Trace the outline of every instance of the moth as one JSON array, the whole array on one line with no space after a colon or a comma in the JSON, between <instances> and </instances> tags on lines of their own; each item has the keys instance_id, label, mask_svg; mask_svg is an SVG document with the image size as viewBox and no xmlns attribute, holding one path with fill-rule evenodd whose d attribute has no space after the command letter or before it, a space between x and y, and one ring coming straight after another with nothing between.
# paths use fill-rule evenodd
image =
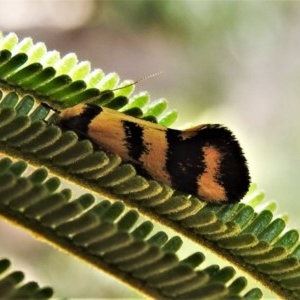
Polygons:
<instances>
[{"instance_id":1,"label":"moth","mask_svg":"<svg viewBox=\"0 0 300 300\"><path fill-rule=\"evenodd\" d=\"M136 118L114 110L93 104L84 103L62 110L56 122L64 128L71 129L79 134L87 137L95 144L107 150L117 154L124 160L135 164L154 179L186 193L196 195L202 200L215 203L233 203L241 200L249 188L250 178L246 159L238 141L229 129L219 124L204 124L185 130L178 130L164 127L158 124Z\"/></svg>"}]
</instances>

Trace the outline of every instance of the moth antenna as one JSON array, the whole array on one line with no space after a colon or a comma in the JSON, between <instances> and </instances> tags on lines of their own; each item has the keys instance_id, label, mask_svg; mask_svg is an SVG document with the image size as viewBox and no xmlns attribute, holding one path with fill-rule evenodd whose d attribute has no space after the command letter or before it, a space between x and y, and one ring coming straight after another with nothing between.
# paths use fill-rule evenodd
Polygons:
<instances>
[{"instance_id":1,"label":"moth antenna","mask_svg":"<svg viewBox=\"0 0 300 300\"><path fill-rule=\"evenodd\" d=\"M135 85L143 81L157 76L163 73L163 71L158 71L158 72L148 75L146 75L146 76L134 81L133 82L128 84L124 86L118 87L112 90L113 91L119 90L125 88L129 87L133 85Z\"/></svg>"},{"instance_id":2,"label":"moth antenna","mask_svg":"<svg viewBox=\"0 0 300 300\"><path fill-rule=\"evenodd\" d=\"M154 73L146 76L134 81L133 82L128 84L124 86L118 87L114 89L110 90L105 90L101 92L101 94L102 96L110 93L117 90L123 89L129 87L133 85L135 85L140 82L154 77L159 75L163 73L163 71L159 71L159 72ZM41 102L41 105L57 113L60 113L61 111L43 102ZM85 103L89 103L94 101L94 99L89 99L89 100L82 102Z\"/></svg>"}]
</instances>

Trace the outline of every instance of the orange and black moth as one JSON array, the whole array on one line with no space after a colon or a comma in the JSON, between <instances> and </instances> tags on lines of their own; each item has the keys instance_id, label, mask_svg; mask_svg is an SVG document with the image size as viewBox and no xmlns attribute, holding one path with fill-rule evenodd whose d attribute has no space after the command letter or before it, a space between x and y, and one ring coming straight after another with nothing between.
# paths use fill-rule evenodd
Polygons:
<instances>
[{"instance_id":1,"label":"orange and black moth","mask_svg":"<svg viewBox=\"0 0 300 300\"><path fill-rule=\"evenodd\" d=\"M57 122L64 128L73 130L79 134L89 138L95 144L107 150L117 154L124 160L134 163L154 179L170 186L180 191L198 196L202 200L217 203L233 203L239 201L245 194L249 188L250 178L246 160L238 142L229 129L217 124L205 124L185 130L179 130L167 128L155 123L132 117L117 111L92 104L78 104L60 112Z\"/></svg>"}]
</instances>

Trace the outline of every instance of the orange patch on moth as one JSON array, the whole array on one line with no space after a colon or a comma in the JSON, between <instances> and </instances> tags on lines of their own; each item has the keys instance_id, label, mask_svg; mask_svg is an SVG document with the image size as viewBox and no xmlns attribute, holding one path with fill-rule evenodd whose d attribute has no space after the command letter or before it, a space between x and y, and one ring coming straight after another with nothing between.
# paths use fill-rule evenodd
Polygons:
<instances>
[{"instance_id":1,"label":"orange patch on moth","mask_svg":"<svg viewBox=\"0 0 300 300\"><path fill-rule=\"evenodd\" d=\"M77 116L84 112L86 105L84 104L79 104L72 107L68 108L65 109L60 112L60 118L63 119L68 119L72 117Z\"/></svg>"},{"instance_id":2,"label":"orange patch on moth","mask_svg":"<svg viewBox=\"0 0 300 300\"><path fill-rule=\"evenodd\" d=\"M131 160L128 154L128 150L124 142L126 138L126 134L121 119L113 116L107 110L103 110L100 114L93 119L89 125L88 132L89 137L96 143L101 146L105 149L115 153L119 155L126 160Z\"/></svg>"},{"instance_id":3,"label":"orange patch on moth","mask_svg":"<svg viewBox=\"0 0 300 300\"><path fill-rule=\"evenodd\" d=\"M220 202L227 201L226 192L223 186L217 182L217 177L219 172L219 168L220 162L222 155L215 147L211 146L207 146L203 148L205 169L203 173L197 178L198 190L198 195L210 200L212 202Z\"/></svg>"},{"instance_id":4,"label":"orange patch on moth","mask_svg":"<svg viewBox=\"0 0 300 300\"><path fill-rule=\"evenodd\" d=\"M166 141L166 129L162 129L145 127L143 130L143 140L146 147L146 151L142 155L139 160L143 164L144 168L148 171L151 176L157 180L169 185L171 185L171 180L169 175L166 171L165 167L166 163L166 154L168 149L168 145Z\"/></svg>"},{"instance_id":5,"label":"orange patch on moth","mask_svg":"<svg viewBox=\"0 0 300 300\"><path fill-rule=\"evenodd\" d=\"M132 117L118 111L107 108L102 108L102 112L97 116L93 119L89 125L88 134L94 141L96 143L100 145L104 148L121 156L125 160L132 161L138 164L138 162L132 159L128 154L128 149L125 142L127 136L123 125L123 121L128 121L134 123L136 123L143 128L147 128L152 133L146 136L152 135L153 133L154 137L148 138L149 144L151 144L151 139L155 140L155 135L156 132L165 131L164 127L158 124L143 120ZM153 146L155 143L153 141Z\"/></svg>"}]
</instances>

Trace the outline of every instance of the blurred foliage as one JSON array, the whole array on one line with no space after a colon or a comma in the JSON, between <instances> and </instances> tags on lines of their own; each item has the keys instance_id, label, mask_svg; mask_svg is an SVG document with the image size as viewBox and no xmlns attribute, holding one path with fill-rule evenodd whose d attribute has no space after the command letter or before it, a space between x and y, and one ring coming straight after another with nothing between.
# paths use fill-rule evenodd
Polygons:
<instances>
[{"instance_id":1,"label":"blurred foliage","mask_svg":"<svg viewBox=\"0 0 300 300\"><path fill-rule=\"evenodd\" d=\"M257 42L261 44L260 39L269 40L269 23L273 22L281 26L280 22L288 22L290 16L294 15L297 4L293 1L280 1L269 3L260 3L232 1L176 1L170 0L138 1L121 1L95 1L95 10L88 24L109 28L131 32L142 32L152 40L155 48L155 38L164 38L174 51L169 54L176 56L177 50L186 62L193 67L189 69L189 78L182 90L189 91L177 96L180 100L184 97L192 99L196 107L201 111L222 103L225 99L229 89L230 73L236 63L234 59L235 51L231 48L242 47L243 51L250 52ZM183 62L178 62L178 68L182 67ZM196 58L191 62L189 58ZM188 110L188 114L193 112Z\"/></svg>"}]
</instances>

